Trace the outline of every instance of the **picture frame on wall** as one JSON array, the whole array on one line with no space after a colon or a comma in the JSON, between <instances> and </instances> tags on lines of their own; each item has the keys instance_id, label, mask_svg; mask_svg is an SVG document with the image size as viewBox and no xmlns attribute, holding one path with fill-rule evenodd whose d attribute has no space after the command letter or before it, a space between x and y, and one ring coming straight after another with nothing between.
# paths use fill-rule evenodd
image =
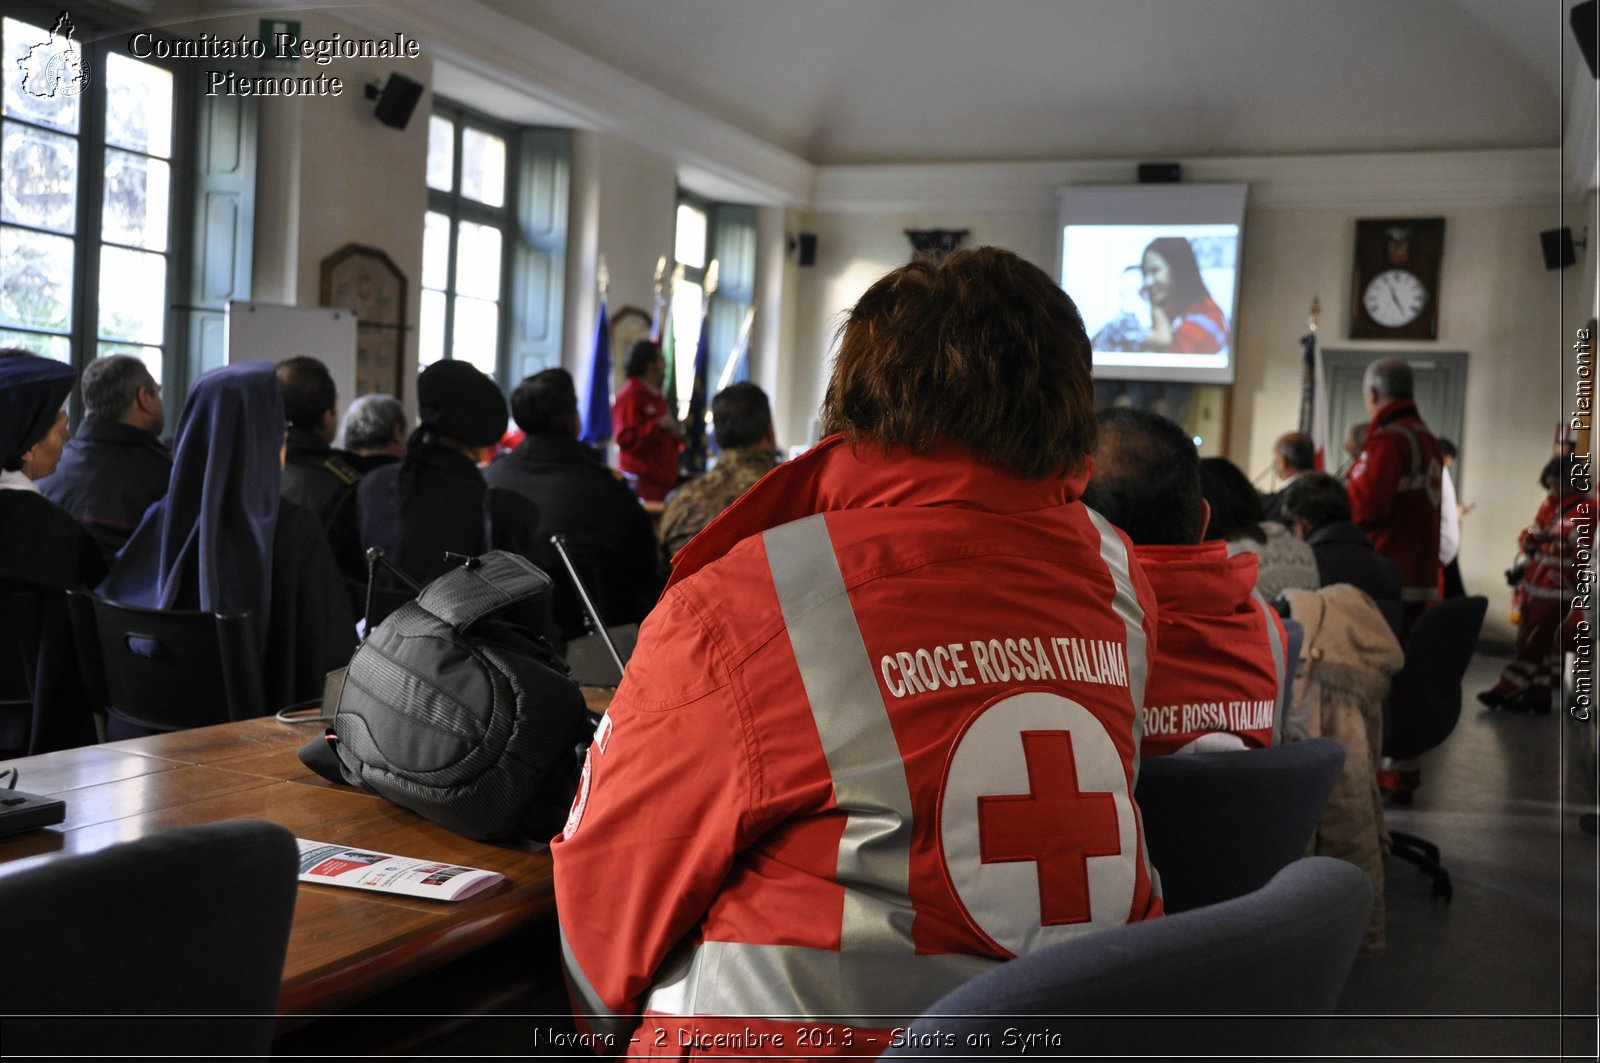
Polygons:
<instances>
[{"instance_id":1,"label":"picture frame on wall","mask_svg":"<svg viewBox=\"0 0 1600 1063\"><path fill-rule=\"evenodd\" d=\"M408 283L404 274L385 252L375 247L351 243L324 258L321 264L321 305L351 309L357 317L357 349L355 393L347 399L376 392L402 398Z\"/></svg>"}]
</instances>

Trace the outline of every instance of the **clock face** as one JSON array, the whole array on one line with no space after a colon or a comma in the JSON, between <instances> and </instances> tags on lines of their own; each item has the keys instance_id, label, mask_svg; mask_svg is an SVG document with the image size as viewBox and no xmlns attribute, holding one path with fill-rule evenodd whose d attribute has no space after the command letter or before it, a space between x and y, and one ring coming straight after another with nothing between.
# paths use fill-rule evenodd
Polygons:
<instances>
[{"instance_id":1,"label":"clock face","mask_svg":"<svg viewBox=\"0 0 1600 1063\"><path fill-rule=\"evenodd\" d=\"M1363 293L1362 302L1367 313L1377 324L1390 328L1398 328L1415 320L1427 306L1429 297L1426 289L1417 276L1408 270L1395 268L1386 270L1372 279Z\"/></svg>"}]
</instances>

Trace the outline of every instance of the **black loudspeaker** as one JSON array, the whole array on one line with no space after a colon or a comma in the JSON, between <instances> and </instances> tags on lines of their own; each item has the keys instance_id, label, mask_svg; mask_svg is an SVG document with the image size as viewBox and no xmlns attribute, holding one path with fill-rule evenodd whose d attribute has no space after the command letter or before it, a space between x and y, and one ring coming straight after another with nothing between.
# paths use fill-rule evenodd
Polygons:
<instances>
[{"instance_id":1,"label":"black loudspeaker","mask_svg":"<svg viewBox=\"0 0 1600 1063\"><path fill-rule=\"evenodd\" d=\"M1540 237L1545 266L1549 270L1560 270L1572 265L1576 262L1575 248L1570 226L1540 232Z\"/></svg>"},{"instance_id":2,"label":"black loudspeaker","mask_svg":"<svg viewBox=\"0 0 1600 1063\"><path fill-rule=\"evenodd\" d=\"M816 261L817 239L816 233L798 233L795 244L797 265L801 267L813 267Z\"/></svg>"},{"instance_id":3,"label":"black loudspeaker","mask_svg":"<svg viewBox=\"0 0 1600 1063\"><path fill-rule=\"evenodd\" d=\"M1600 0L1587 0L1574 6L1570 13L1570 22L1579 47L1592 76L1600 78L1600 68L1597 68L1597 31L1597 6Z\"/></svg>"},{"instance_id":4,"label":"black loudspeaker","mask_svg":"<svg viewBox=\"0 0 1600 1063\"><path fill-rule=\"evenodd\" d=\"M1182 179L1181 165L1177 163L1140 163L1137 169L1137 177L1138 183L1180 183Z\"/></svg>"},{"instance_id":5,"label":"black loudspeaker","mask_svg":"<svg viewBox=\"0 0 1600 1063\"><path fill-rule=\"evenodd\" d=\"M408 124L422 93L423 85L398 73L392 73L381 91L376 82L369 84L366 89L366 98L378 100L374 114L380 122L395 129L405 129Z\"/></svg>"}]
</instances>

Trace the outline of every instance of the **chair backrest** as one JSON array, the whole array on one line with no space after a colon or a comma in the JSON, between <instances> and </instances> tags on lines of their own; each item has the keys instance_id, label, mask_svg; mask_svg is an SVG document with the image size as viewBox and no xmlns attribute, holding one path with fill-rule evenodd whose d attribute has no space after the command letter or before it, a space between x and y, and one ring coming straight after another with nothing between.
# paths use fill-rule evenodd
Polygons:
<instances>
[{"instance_id":1,"label":"chair backrest","mask_svg":"<svg viewBox=\"0 0 1600 1063\"><path fill-rule=\"evenodd\" d=\"M1264 886L1273 876L1304 853L1346 758L1345 748L1333 739L1317 738L1262 749L1214 753L1178 754L1142 760L1135 793L1151 862L1160 874L1166 911L1177 912L1242 896Z\"/></svg>"},{"instance_id":2,"label":"chair backrest","mask_svg":"<svg viewBox=\"0 0 1600 1063\"><path fill-rule=\"evenodd\" d=\"M162 611L112 603L81 591L68 592L74 633L86 671L86 685L108 717L108 733L115 737L176 730L264 715L267 711L256 628L251 613L224 614L190 611Z\"/></svg>"},{"instance_id":3,"label":"chair backrest","mask_svg":"<svg viewBox=\"0 0 1600 1063\"><path fill-rule=\"evenodd\" d=\"M1394 678L1385 717L1384 755L1411 759L1439 745L1453 730L1460 717L1463 678L1472 658L1487 608L1487 600L1483 595L1443 600L1420 613L1405 643L1405 664Z\"/></svg>"},{"instance_id":4,"label":"chair backrest","mask_svg":"<svg viewBox=\"0 0 1600 1063\"><path fill-rule=\"evenodd\" d=\"M1369 878L1352 864L1328 857L1304 857L1285 868L1260 890L1221 904L1103 931L1021 956L986 973L948 994L912 1023L902 1045L884 1055L987 1059L1018 1054L1028 1036L1036 1053L1094 1056L1300 1055L1316 1048L1326 1016L1334 1012L1368 918L1373 893Z\"/></svg>"},{"instance_id":5,"label":"chair backrest","mask_svg":"<svg viewBox=\"0 0 1600 1063\"><path fill-rule=\"evenodd\" d=\"M7 1054L212 1056L264 1055L268 1050L297 891L298 850L292 833L271 822L240 820L175 829L85 855L64 857L0 876L0 910L7 913L5 946L9 970L0 1006L4 1012Z\"/></svg>"}]
</instances>

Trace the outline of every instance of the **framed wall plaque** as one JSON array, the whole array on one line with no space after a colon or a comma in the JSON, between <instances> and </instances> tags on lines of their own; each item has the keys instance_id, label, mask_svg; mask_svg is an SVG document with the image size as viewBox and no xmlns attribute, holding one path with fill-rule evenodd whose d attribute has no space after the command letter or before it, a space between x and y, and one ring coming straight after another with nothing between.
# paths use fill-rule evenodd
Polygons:
<instances>
[{"instance_id":1,"label":"framed wall plaque","mask_svg":"<svg viewBox=\"0 0 1600 1063\"><path fill-rule=\"evenodd\" d=\"M391 258L380 249L351 243L325 258L321 265L321 305L348 308L357 315L357 355L355 396L378 393L402 397L406 324L407 280Z\"/></svg>"}]
</instances>

